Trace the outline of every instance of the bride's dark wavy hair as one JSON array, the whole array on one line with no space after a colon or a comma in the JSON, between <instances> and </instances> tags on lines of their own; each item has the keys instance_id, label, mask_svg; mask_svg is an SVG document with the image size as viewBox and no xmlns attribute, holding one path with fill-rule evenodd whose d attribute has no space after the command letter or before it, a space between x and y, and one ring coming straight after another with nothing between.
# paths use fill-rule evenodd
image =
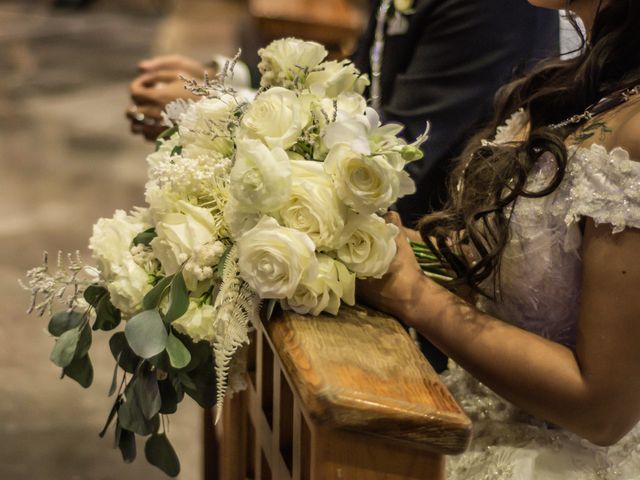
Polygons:
<instances>
[{"instance_id":1,"label":"bride's dark wavy hair","mask_svg":"<svg viewBox=\"0 0 640 480\"><path fill-rule=\"evenodd\" d=\"M606 95L640 83L640 0L600 0L589 42L583 42L580 55L570 60L553 59L538 65L526 76L507 85L496 95L495 114L491 123L472 140L464 151L449 179L449 200L444 210L424 217L420 223L421 234L428 243L437 248L456 271L460 283L466 283L485 295L493 296L497 283L489 293L479 285L499 269L501 255L509 237L509 213L517 199L543 197L554 191L564 177L568 154L564 142L572 131L569 127L559 131L548 127L583 111ZM530 128L524 141L501 145L483 145L481 140L494 137L497 127L503 125L511 114L522 108L530 114ZM529 192L525 187L527 176L542 152L550 152L557 166L556 174L544 189ZM494 283L499 281L499 275L493 275ZM574 27L579 31L577 23L573 21Z\"/></svg>"}]
</instances>

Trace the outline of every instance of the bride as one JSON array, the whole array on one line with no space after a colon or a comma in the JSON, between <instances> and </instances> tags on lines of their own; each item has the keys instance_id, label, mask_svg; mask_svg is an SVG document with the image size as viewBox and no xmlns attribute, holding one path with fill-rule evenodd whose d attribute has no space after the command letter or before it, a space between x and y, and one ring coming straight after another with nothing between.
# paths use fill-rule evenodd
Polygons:
<instances>
[{"instance_id":1,"label":"bride","mask_svg":"<svg viewBox=\"0 0 640 480\"><path fill-rule=\"evenodd\" d=\"M568 7L582 19L589 35L583 55L567 61L548 63L503 90L493 125L471 142L450 182L452 199L446 210L422 219L421 234L427 241L436 242L463 279L477 293L475 307L423 276L406 239L418 234L403 228L397 240L398 254L388 275L360 284L360 298L415 328L457 362L446 375L446 382L474 420L474 439L468 452L450 460L448 479L640 479L640 355L640 162L640 22L640 3L635 0L573 0ZM550 8L566 8L562 0L535 0L534 5Z\"/></svg>"}]
</instances>

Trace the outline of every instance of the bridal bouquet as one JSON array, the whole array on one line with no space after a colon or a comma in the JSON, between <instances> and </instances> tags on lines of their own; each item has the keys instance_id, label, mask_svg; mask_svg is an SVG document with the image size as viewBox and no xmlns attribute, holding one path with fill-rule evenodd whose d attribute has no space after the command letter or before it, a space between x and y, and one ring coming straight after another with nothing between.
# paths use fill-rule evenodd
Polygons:
<instances>
[{"instance_id":1,"label":"bridal bouquet","mask_svg":"<svg viewBox=\"0 0 640 480\"><path fill-rule=\"evenodd\" d=\"M399 137L401 125L383 124L361 95L369 81L349 61L325 61L327 51L319 44L293 39L277 40L260 52L261 88L250 101L224 83L234 66L229 64L216 78L199 83L187 80L185 86L202 98L198 101L178 101L168 106L164 115L168 128L147 160L149 167L145 206L97 220L89 245L98 268L89 267L73 255L55 272L45 264L28 272L27 282L33 298L32 309L42 314L51 312L55 298L63 298L66 308L52 315L47 329L56 339L50 359L68 376L88 388L94 375L89 355L93 330L111 331L125 325L110 338L110 348L116 362L110 394L116 396L103 433L115 422L115 438L126 462L136 456L135 434L148 437L144 450L148 460L172 476L179 472L179 462L167 437L165 416L174 412L186 393L206 408L221 404L226 394L242 388L241 347L249 342L248 332L264 301L267 317L276 304L302 314L338 313L341 303L355 304L355 278L382 277L394 257L397 228L379 217L399 198L416 190L404 167L423 156L419 147L426 139L426 133L410 145Z\"/></svg>"}]
</instances>

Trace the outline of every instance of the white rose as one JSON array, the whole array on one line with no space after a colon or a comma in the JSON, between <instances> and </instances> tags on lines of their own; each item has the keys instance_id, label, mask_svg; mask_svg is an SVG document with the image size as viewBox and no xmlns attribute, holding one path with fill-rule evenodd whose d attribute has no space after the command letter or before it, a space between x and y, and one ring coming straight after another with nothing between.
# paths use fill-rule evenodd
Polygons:
<instances>
[{"instance_id":1,"label":"white rose","mask_svg":"<svg viewBox=\"0 0 640 480\"><path fill-rule=\"evenodd\" d=\"M343 120L358 116L364 115L367 108L366 99L360 94L353 92L342 92L336 99L324 98L320 100L321 107L324 113L321 117L327 117L331 119L335 117L337 121Z\"/></svg>"},{"instance_id":2,"label":"white rose","mask_svg":"<svg viewBox=\"0 0 640 480\"><path fill-rule=\"evenodd\" d=\"M315 247L309 236L296 230L280 226L275 219L265 216L260 220L256 226L237 240L238 253L239 257L238 264L241 276L261 298L280 299L293 296L300 282L308 280L316 276L318 267L315 252Z\"/></svg>"},{"instance_id":3,"label":"white rose","mask_svg":"<svg viewBox=\"0 0 640 480\"><path fill-rule=\"evenodd\" d=\"M355 210L362 213L371 213L386 209L391 205L401 196L415 192L415 186L407 173L403 171L399 172L388 163L384 156L378 155L371 157L364 156L352 150L348 145L338 144L329 151L324 163L325 170L332 178L338 195L343 202Z\"/></svg>"},{"instance_id":4,"label":"white rose","mask_svg":"<svg viewBox=\"0 0 640 480\"><path fill-rule=\"evenodd\" d=\"M197 302L191 300L188 308L184 315L172 323L178 332L186 334L196 342L204 341L212 343L216 340L216 319L215 310L213 306L206 304L201 305Z\"/></svg>"},{"instance_id":5,"label":"white rose","mask_svg":"<svg viewBox=\"0 0 640 480\"><path fill-rule=\"evenodd\" d=\"M225 95L219 98L204 98L189 105L188 109L181 116L179 123L179 130L181 143L187 151L187 156L195 156L200 155L207 151L211 151L226 155L230 155L233 151L233 141L229 129L229 125L233 124L235 120L234 114L239 106L238 100L230 95Z\"/></svg>"},{"instance_id":6,"label":"white rose","mask_svg":"<svg viewBox=\"0 0 640 480\"><path fill-rule=\"evenodd\" d=\"M318 255L318 275L309 281L301 283L293 296L282 301L283 307L301 314L319 315L323 310L336 316L339 310L341 299L349 305L355 305L355 275L348 270L344 264L325 255Z\"/></svg>"},{"instance_id":7,"label":"white rose","mask_svg":"<svg viewBox=\"0 0 640 480\"><path fill-rule=\"evenodd\" d=\"M261 60L258 66L261 76L261 87L278 86L291 87L296 79L301 77L307 71L312 70L323 61L327 54L326 48L317 43L291 38L285 38L273 42L258 52Z\"/></svg>"},{"instance_id":8,"label":"white rose","mask_svg":"<svg viewBox=\"0 0 640 480\"><path fill-rule=\"evenodd\" d=\"M239 138L247 138L259 140L271 148L279 147L286 150L297 142L303 130L308 124L310 120L310 112L294 92L280 87L274 87L259 95L256 99L247 109L241 120L241 126L238 133Z\"/></svg>"},{"instance_id":9,"label":"white rose","mask_svg":"<svg viewBox=\"0 0 640 480\"><path fill-rule=\"evenodd\" d=\"M235 198L231 197L225 207L224 214L224 218L228 232L230 232L233 239L237 239L256 225L262 216L262 213L248 205L238 202Z\"/></svg>"},{"instance_id":10,"label":"white rose","mask_svg":"<svg viewBox=\"0 0 640 480\"><path fill-rule=\"evenodd\" d=\"M217 241L216 235L220 228L209 210L188 203L181 200L179 203L181 213L169 213L159 216L155 227L157 235L150 244L155 255L161 263L165 274L171 275L177 272L183 264L193 256L201 248L206 244ZM185 280L192 288L197 281L185 274Z\"/></svg>"},{"instance_id":11,"label":"white rose","mask_svg":"<svg viewBox=\"0 0 640 480\"><path fill-rule=\"evenodd\" d=\"M260 142L255 140L240 140L237 145L236 159L230 175L231 180L230 189L235 200L241 204L248 205L259 211L268 212L278 208L286 201L289 196L291 185L291 170L290 163L287 153L281 148L270 149Z\"/></svg>"},{"instance_id":12,"label":"white rose","mask_svg":"<svg viewBox=\"0 0 640 480\"><path fill-rule=\"evenodd\" d=\"M336 121L327 126L324 134L323 141L326 147L330 149L336 145L341 143L349 145L355 151L367 155L372 153L370 136L376 133L376 131L381 124L379 116L374 109L367 107L361 115L338 115Z\"/></svg>"},{"instance_id":13,"label":"white rose","mask_svg":"<svg viewBox=\"0 0 640 480\"><path fill-rule=\"evenodd\" d=\"M374 277L379 278L386 273L396 253L396 247L395 238L398 233L398 229L395 225L386 223L382 218L375 215L364 215L353 213L348 220L345 230L345 243L337 251L337 257L353 272L360 278Z\"/></svg>"},{"instance_id":14,"label":"white rose","mask_svg":"<svg viewBox=\"0 0 640 480\"><path fill-rule=\"evenodd\" d=\"M343 92L354 92L361 94L369 83L368 77L360 73L353 63L347 60L341 61L330 61L322 64L307 76L305 85L318 97L324 97L335 98Z\"/></svg>"},{"instance_id":15,"label":"white rose","mask_svg":"<svg viewBox=\"0 0 640 480\"><path fill-rule=\"evenodd\" d=\"M140 233L150 228L144 211L129 215L119 209L111 219L100 218L93 228L93 234L89 242L89 247L111 295L111 302L126 315L134 314L139 308L145 295L152 288L149 282L149 275L135 260L131 250L133 239Z\"/></svg>"},{"instance_id":16,"label":"white rose","mask_svg":"<svg viewBox=\"0 0 640 480\"><path fill-rule=\"evenodd\" d=\"M318 248L323 249L335 249L345 223L346 208L336 195L331 179L324 171L322 162L302 161L291 161L293 178L290 198L278 212L280 221L283 225L308 234Z\"/></svg>"}]
</instances>

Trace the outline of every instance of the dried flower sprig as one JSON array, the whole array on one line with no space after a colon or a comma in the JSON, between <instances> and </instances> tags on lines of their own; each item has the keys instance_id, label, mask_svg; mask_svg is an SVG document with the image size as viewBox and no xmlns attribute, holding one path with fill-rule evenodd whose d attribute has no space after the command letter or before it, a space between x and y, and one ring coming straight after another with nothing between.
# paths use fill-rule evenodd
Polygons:
<instances>
[{"instance_id":1,"label":"dried flower sprig","mask_svg":"<svg viewBox=\"0 0 640 480\"><path fill-rule=\"evenodd\" d=\"M224 95L230 95L235 96L239 93L233 88L225 83L228 79L232 81L235 67L241 55L242 51L240 48L232 59L226 61L221 71L211 79L205 70L202 83L196 79L190 78L180 75L180 78L184 81L186 89L195 95L208 98L218 98Z\"/></svg>"},{"instance_id":2,"label":"dried flower sprig","mask_svg":"<svg viewBox=\"0 0 640 480\"><path fill-rule=\"evenodd\" d=\"M27 313L31 314L35 310L40 317L46 313L52 314L53 303L59 302L64 303L68 309L73 309L84 302L82 296L85 288L94 282L98 277L98 273L95 268L87 265L83 261L78 250L73 254L69 253L65 256L58 251L55 273L50 270L48 253L44 252L42 265L31 269L26 274L26 284L19 279L20 286L31 293L31 300ZM66 258L66 262L62 259Z\"/></svg>"}]
</instances>

